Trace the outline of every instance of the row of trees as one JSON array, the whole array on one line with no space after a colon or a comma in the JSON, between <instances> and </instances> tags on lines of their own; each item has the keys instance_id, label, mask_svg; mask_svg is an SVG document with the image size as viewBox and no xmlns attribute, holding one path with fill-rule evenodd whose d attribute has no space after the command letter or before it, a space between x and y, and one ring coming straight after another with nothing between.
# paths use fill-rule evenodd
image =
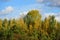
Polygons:
<instances>
[{"instance_id":1,"label":"row of trees","mask_svg":"<svg viewBox=\"0 0 60 40\"><path fill-rule=\"evenodd\" d=\"M43 20L40 18L42 17L38 10L32 10L28 12L27 15L22 18L16 19L6 20L8 19L1 20L0 18L0 40L60 40L60 22L59 22L55 20L55 16L50 16L46 18Z\"/></svg>"}]
</instances>

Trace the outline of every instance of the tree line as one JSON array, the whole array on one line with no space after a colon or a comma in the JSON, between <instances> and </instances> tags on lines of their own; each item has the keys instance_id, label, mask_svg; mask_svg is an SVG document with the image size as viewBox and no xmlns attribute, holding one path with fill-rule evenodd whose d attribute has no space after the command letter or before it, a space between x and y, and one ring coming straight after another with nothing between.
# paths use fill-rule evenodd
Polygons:
<instances>
[{"instance_id":1,"label":"tree line","mask_svg":"<svg viewBox=\"0 0 60 40\"><path fill-rule=\"evenodd\" d=\"M11 20L3 19L5 20L0 19L0 40L60 40L60 22L56 21L55 16L54 15L46 17L43 21L42 18L42 17L38 10L32 10L28 12L27 15L21 18L17 19L9 19Z\"/></svg>"}]
</instances>

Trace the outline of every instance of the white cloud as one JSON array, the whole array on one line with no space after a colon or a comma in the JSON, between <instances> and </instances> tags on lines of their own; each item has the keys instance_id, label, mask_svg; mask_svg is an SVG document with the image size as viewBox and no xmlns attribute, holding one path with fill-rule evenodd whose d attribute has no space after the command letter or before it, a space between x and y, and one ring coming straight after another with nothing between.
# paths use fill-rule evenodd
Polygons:
<instances>
[{"instance_id":1,"label":"white cloud","mask_svg":"<svg viewBox=\"0 0 60 40\"><path fill-rule=\"evenodd\" d=\"M58 17L55 18L55 19L60 22L60 16Z\"/></svg>"},{"instance_id":2,"label":"white cloud","mask_svg":"<svg viewBox=\"0 0 60 40\"><path fill-rule=\"evenodd\" d=\"M60 7L60 0L52 0L49 2L53 3L50 5L54 6L56 6Z\"/></svg>"},{"instance_id":3,"label":"white cloud","mask_svg":"<svg viewBox=\"0 0 60 40\"><path fill-rule=\"evenodd\" d=\"M26 11L22 12L21 10L20 12L20 17L22 17L26 16L28 12Z\"/></svg>"},{"instance_id":4,"label":"white cloud","mask_svg":"<svg viewBox=\"0 0 60 40\"><path fill-rule=\"evenodd\" d=\"M37 0L37 2L43 2L45 0Z\"/></svg>"},{"instance_id":5,"label":"white cloud","mask_svg":"<svg viewBox=\"0 0 60 40\"><path fill-rule=\"evenodd\" d=\"M60 0L36 0L41 3L42 1L42 3L46 2L47 3L51 3L47 5L52 6L60 7Z\"/></svg>"},{"instance_id":6,"label":"white cloud","mask_svg":"<svg viewBox=\"0 0 60 40\"><path fill-rule=\"evenodd\" d=\"M13 10L13 7L9 6L4 9L0 11L0 14L5 14L13 12L14 8Z\"/></svg>"},{"instance_id":7,"label":"white cloud","mask_svg":"<svg viewBox=\"0 0 60 40\"><path fill-rule=\"evenodd\" d=\"M55 19L60 22L60 13L56 13L56 15Z\"/></svg>"},{"instance_id":8,"label":"white cloud","mask_svg":"<svg viewBox=\"0 0 60 40\"><path fill-rule=\"evenodd\" d=\"M51 16L54 15L56 20L60 22L60 13L45 13L43 16L44 18L49 16L50 14Z\"/></svg>"}]
</instances>

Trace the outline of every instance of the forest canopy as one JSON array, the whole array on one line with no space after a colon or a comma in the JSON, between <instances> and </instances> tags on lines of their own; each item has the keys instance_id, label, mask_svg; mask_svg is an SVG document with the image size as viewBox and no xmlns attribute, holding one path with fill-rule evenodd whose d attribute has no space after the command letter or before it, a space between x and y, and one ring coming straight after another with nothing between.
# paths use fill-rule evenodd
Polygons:
<instances>
[{"instance_id":1,"label":"forest canopy","mask_svg":"<svg viewBox=\"0 0 60 40\"><path fill-rule=\"evenodd\" d=\"M22 18L16 19L9 19L11 20L3 19L5 20L0 19L0 40L60 40L60 22L56 21L55 16L54 15L46 17L43 21L42 18L43 16L40 14L38 10L32 10L28 12L27 15Z\"/></svg>"}]
</instances>

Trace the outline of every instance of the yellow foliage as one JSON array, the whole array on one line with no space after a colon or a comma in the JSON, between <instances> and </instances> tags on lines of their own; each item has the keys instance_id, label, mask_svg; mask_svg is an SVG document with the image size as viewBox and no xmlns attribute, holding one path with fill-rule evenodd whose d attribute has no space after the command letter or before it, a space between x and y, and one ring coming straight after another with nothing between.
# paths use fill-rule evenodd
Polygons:
<instances>
[{"instance_id":1,"label":"yellow foliage","mask_svg":"<svg viewBox=\"0 0 60 40\"><path fill-rule=\"evenodd\" d=\"M0 20L0 30L2 27L2 20Z\"/></svg>"},{"instance_id":2,"label":"yellow foliage","mask_svg":"<svg viewBox=\"0 0 60 40\"><path fill-rule=\"evenodd\" d=\"M4 19L3 24L5 30L8 29L8 20L6 19Z\"/></svg>"},{"instance_id":3,"label":"yellow foliage","mask_svg":"<svg viewBox=\"0 0 60 40\"><path fill-rule=\"evenodd\" d=\"M14 24L12 20L10 23L10 27L13 27Z\"/></svg>"},{"instance_id":4,"label":"yellow foliage","mask_svg":"<svg viewBox=\"0 0 60 40\"><path fill-rule=\"evenodd\" d=\"M41 29L41 32L45 32L45 31Z\"/></svg>"},{"instance_id":5,"label":"yellow foliage","mask_svg":"<svg viewBox=\"0 0 60 40\"><path fill-rule=\"evenodd\" d=\"M46 29L46 31L49 27L49 18L46 18L43 25L44 25L44 29Z\"/></svg>"},{"instance_id":6,"label":"yellow foliage","mask_svg":"<svg viewBox=\"0 0 60 40\"><path fill-rule=\"evenodd\" d=\"M34 28L39 29L41 26L41 22L42 21L38 20L33 21L36 22L34 24Z\"/></svg>"},{"instance_id":7,"label":"yellow foliage","mask_svg":"<svg viewBox=\"0 0 60 40\"><path fill-rule=\"evenodd\" d=\"M24 20L21 18L18 23L20 27L24 27L25 25Z\"/></svg>"},{"instance_id":8,"label":"yellow foliage","mask_svg":"<svg viewBox=\"0 0 60 40\"><path fill-rule=\"evenodd\" d=\"M20 28L26 30L27 32L27 26L23 19L24 18L20 18L17 23L17 26L18 24Z\"/></svg>"},{"instance_id":9,"label":"yellow foliage","mask_svg":"<svg viewBox=\"0 0 60 40\"><path fill-rule=\"evenodd\" d=\"M29 25L29 28L32 32L32 25Z\"/></svg>"},{"instance_id":10,"label":"yellow foliage","mask_svg":"<svg viewBox=\"0 0 60 40\"><path fill-rule=\"evenodd\" d=\"M58 27L58 23L59 22L55 21L55 26L57 30Z\"/></svg>"}]
</instances>

